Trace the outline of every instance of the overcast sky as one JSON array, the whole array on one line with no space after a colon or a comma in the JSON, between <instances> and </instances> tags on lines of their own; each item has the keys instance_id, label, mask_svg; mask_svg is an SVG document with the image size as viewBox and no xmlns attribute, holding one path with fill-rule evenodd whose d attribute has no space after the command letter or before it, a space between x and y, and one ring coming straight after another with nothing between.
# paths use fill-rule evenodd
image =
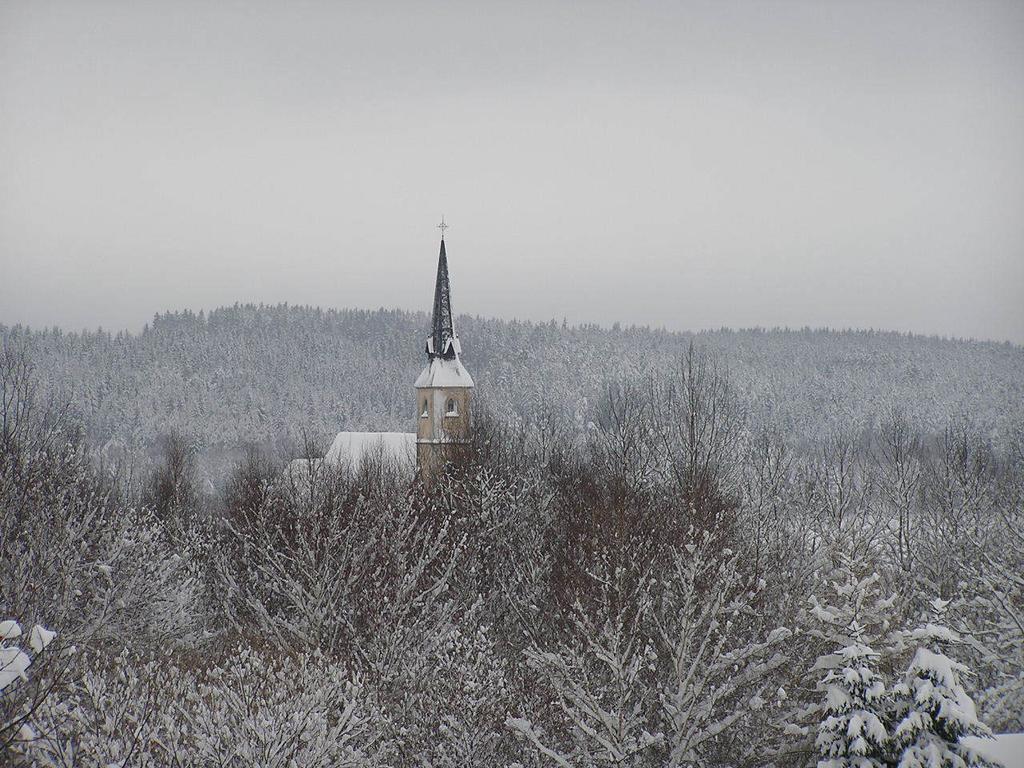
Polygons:
<instances>
[{"instance_id":1,"label":"overcast sky","mask_svg":"<svg viewBox=\"0 0 1024 768\"><path fill-rule=\"evenodd\" d=\"M158 311L260 301L343 307L430 308L441 214L452 224L447 239L456 311L497 317L648 324L676 329L762 325L872 327L1024 342L1024 2L965 2L454 3L0 2L0 323L139 329Z\"/></svg>"}]
</instances>

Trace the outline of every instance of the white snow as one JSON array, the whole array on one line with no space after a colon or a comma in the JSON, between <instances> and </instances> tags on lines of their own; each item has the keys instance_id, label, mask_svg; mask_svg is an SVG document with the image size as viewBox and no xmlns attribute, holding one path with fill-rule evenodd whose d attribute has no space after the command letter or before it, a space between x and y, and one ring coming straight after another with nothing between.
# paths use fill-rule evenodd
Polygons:
<instances>
[{"instance_id":1,"label":"white snow","mask_svg":"<svg viewBox=\"0 0 1024 768\"><path fill-rule=\"evenodd\" d=\"M958 634L947 627L928 623L925 627L916 629L906 634L908 639L921 643L930 640L936 640L941 642L954 643L959 642L960 638Z\"/></svg>"},{"instance_id":2,"label":"white snow","mask_svg":"<svg viewBox=\"0 0 1024 768\"><path fill-rule=\"evenodd\" d=\"M1024 768L1024 733L1018 734L1005 734L997 735L991 739L976 737L966 737L960 742L984 756L999 763L1006 768Z\"/></svg>"},{"instance_id":3,"label":"white snow","mask_svg":"<svg viewBox=\"0 0 1024 768\"><path fill-rule=\"evenodd\" d=\"M778 627L770 632L766 640L768 644L776 643L789 638L793 634L788 628L782 627Z\"/></svg>"},{"instance_id":4,"label":"white snow","mask_svg":"<svg viewBox=\"0 0 1024 768\"><path fill-rule=\"evenodd\" d=\"M56 633L47 629L41 625L36 624L33 628L30 633L29 645L36 654L41 653L52 641L55 637Z\"/></svg>"},{"instance_id":5,"label":"white snow","mask_svg":"<svg viewBox=\"0 0 1024 768\"><path fill-rule=\"evenodd\" d=\"M5 620L0 622L0 640L15 639L21 636L22 632L20 625L15 620Z\"/></svg>"},{"instance_id":6,"label":"white snow","mask_svg":"<svg viewBox=\"0 0 1024 768\"><path fill-rule=\"evenodd\" d=\"M6 688L15 680L19 678L28 680L26 672L31 663L29 657L17 647L0 647L0 691Z\"/></svg>"},{"instance_id":7,"label":"white snow","mask_svg":"<svg viewBox=\"0 0 1024 768\"><path fill-rule=\"evenodd\" d=\"M967 671L965 666L927 648L918 648L910 667L911 673L933 680L944 687L952 689L958 686L958 675Z\"/></svg>"},{"instance_id":8,"label":"white snow","mask_svg":"<svg viewBox=\"0 0 1024 768\"><path fill-rule=\"evenodd\" d=\"M450 360L434 358L422 372L414 384L415 388L446 387L454 387L471 388L475 387L472 377L461 363L458 357Z\"/></svg>"}]
</instances>

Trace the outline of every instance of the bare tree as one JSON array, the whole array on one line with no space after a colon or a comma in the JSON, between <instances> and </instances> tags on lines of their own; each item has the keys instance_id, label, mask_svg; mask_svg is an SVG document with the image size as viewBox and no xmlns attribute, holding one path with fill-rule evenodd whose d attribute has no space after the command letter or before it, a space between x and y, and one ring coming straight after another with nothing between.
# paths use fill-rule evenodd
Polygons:
<instances>
[{"instance_id":1,"label":"bare tree","mask_svg":"<svg viewBox=\"0 0 1024 768\"><path fill-rule=\"evenodd\" d=\"M888 539L894 560L905 573L914 570L917 557L916 547L921 523L919 512L922 472L920 439L912 430L905 414L894 410L881 428L876 441L875 460L880 476L879 481L882 504L887 508L893 534Z\"/></svg>"},{"instance_id":2,"label":"bare tree","mask_svg":"<svg viewBox=\"0 0 1024 768\"><path fill-rule=\"evenodd\" d=\"M144 496L144 502L153 509L161 520L188 525L198 512L200 497L196 474L196 451L185 436L175 430L160 439L160 461L150 477Z\"/></svg>"},{"instance_id":3,"label":"bare tree","mask_svg":"<svg viewBox=\"0 0 1024 768\"><path fill-rule=\"evenodd\" d=\"M662 455L662 469L689 513L692 523L706 530L716 529L726 534L733 521L738 493L738 473L741 465L739 449L743 423L743 413L726 371L721 362L705 350L698 350L691 341L674 377L666 380L656 390L652 398L657 412L658 440Z\"/></svg>"}]
</instances>

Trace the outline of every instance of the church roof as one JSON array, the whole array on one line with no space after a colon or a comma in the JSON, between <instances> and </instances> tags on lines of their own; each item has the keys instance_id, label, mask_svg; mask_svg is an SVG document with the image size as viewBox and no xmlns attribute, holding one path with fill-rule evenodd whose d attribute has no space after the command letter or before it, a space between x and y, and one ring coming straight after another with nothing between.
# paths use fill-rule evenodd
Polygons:
<instances>
[{"instance_id":1,"label":"church roof","mask_svg":"<svg viewBox=\"0 0 1024 768\"><path fill-rule=\"evenodd\" d=\"M297 458L288 463L284 476L302 490L307 488L313 477L325 467L336 467L343 465L358 471L365 460L373 461L377 460L392 464L401 470L411 472L415 462L416 441L417 435L413 433L376 432L339 432L334 439L326 455L322 458Z\"/></svg>"},{"instance_id":2,"label":"church roof","mask_svg":"<svg viewBox=\"0 0 1024 768\"><path fill-rule=\"evenodd\" d=\"M442 237L440 249L434 297L431 334L428 338L426 352L431 359L440 358L448 360L455 359L459 351L458 340L454 330L451 302L451 294L447 260L444 241Z\"/></svg>"},{"instance_id":3,"label":"church roof","mask_svg":"<svg viewBox=\"0 0 1024 768\"><path fill-rule=\"evenodd\" d=\"M351 462L352 466L358 468L364 457L382 456L403 461L411 461L414 456L416 433L376 432L339 432L336 436L324 458L328 464L335 465L346 460Z\"/></svg>"}]
</instances>

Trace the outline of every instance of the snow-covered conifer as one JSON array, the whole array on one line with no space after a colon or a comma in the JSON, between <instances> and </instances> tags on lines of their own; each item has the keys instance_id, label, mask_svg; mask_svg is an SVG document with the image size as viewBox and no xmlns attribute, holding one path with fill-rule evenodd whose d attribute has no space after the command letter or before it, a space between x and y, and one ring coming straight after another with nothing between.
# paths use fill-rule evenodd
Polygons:
<instances>
[{"instance_id":1,"label":"snow-covered conifer","mask_svg":"<svg viewBox=\"0 0 1024 768\"><path fill-rule=\"evenodd\" d=\"M808 636L821 643L822 652L811 670L827 672L816 688L825 695L818 703L809 704L798 713L797 719L806 725L792 723L786 726L786 733L807 737L814 729L818 732L812 748L822 757L817 765L825 767L884 765L887 730L885 684L878 671L879 655L871 645L889 629L893 598L883 596L879 587L880 577L875 573L863 578L859 577L852 562L845 559L828 586L835 598L822 600L812 595L809 614L814 620L807 629ZM802 748L811 750L811 743Z\"/></svg>"},{"instance_id":2,"label":"snow-covered conifer","mask_svg":"<svg viewBox=\"0 0 1024 768\"><path fill-rule=\"evenodd\" d=\"M839 650L840 666L828 672L822 682L826 691L826 716L819 727L816 742L821 758L818 762L819 768L872 768L885 766L888 733L884 721L885 683L875 668L879 655L863 642L864 628L854 620L848 628L852 642Z\"/></svg>"},{"instance_id":3,"label":"snow-covered conifer","mask_svg":"<svg viewBox=\"0 0 1024 768\"><path fill-rule=\"evenodd\" d=\"M962 678L970 673L964 664L949 657L946 652L951 645L959 641L959 635L942 623L948 602L937 598L931 602L931 620L907 635L918 646L902 682L893 687L894 703L899 721L894 730L892 744L895 763L900 768L963 768L993 765L960 741L963 736L990 736L990 730L978 719L973 701L962 685Z\"/></svg>"}]
</instances>

